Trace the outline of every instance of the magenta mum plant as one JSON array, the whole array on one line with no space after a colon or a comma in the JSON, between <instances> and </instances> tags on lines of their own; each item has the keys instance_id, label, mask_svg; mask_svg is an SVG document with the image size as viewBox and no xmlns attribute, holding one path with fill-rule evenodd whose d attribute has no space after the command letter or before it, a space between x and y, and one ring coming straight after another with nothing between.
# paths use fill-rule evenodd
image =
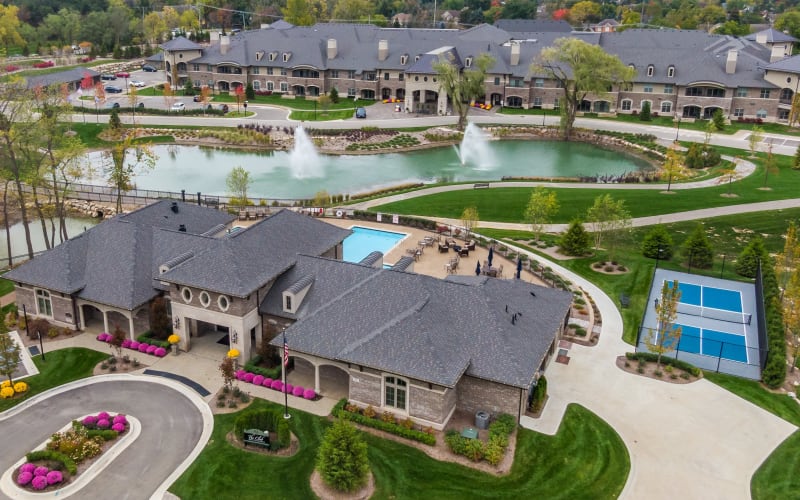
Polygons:
<instances>
[{"instance_id":1,"label":"magenta mum plant","mask_svg":"<svg viewBox=\"0 0 800 500\"><path fill-rule=\"evenodd\" d=\"M285 387L285 391L283 392L292 393L294 387L292 384L288 384L288 382Z\"/></svg>"},{"instance_id":2,"label":"magenta mum plant","mask_svg":"<svg viewBox=\"0 0 800 500\"><path fill-rule=\"evenodd\" d=\"M36 476L32 479L31 483L32 487L36 490L42 490L47 487L48 484L47 479L45 476Z\"/></svg>"},{"instance_id":3,"label":"magenta mum plant","mask_svg":"<svg viewBox=\"0 0 800 500\"><path fill-rule=\"evenodd\" d=\"M165 357L167 352L165 348L161 347L158 347L154 352L155 356L160 357Z\"/></svg>"},{"instance_id":4,"label":"magenta mum plant","mask_svg":"<svg viewBox=\"0 0 800 500\"><path fill-rule=\"evenodd\" d=\"M37 466L32 474L36 477L41 476L45 476L49 472L49 468L42 466Z\"/></svg>"},{"instance_id":5,"label":"magenta mum plant","mask_svg":"<svg viewBox=\"0 0 800 500\"><path fill-rule=\"evenodd\" d=\"M46 476L47 483L50 485L57 484L63 481L63 476L61 472L56 470L48 472Z\"/></svg>"},{"instance_id":6,"label":"magenta mum plant","mask_svg":"<svg viewBox=\"0 0 800 500\"><path fill-rule=\"evenodd\" d=\"M303 394L303 398L307 400L313 400L316 396L316 392L312 389L306 389Z\"/></svg>"},{"instance_id":7,"label":"magenta mum plant","mask_svg":"<svg viewBox=\"0 0 800 500\"><path fill-rule=\"evenodd\" d=\"M154 345L149 345L146 350L147 354L154 354L155 352L158 348L158 346Z\"/></svg>"},{"instance_id":8,"label":"magenta mum plant","mask_svg":"<svg viewBox=\"0 0 800 500\"><path fill-rule=\"evenodd\" d=\"M107 429L111 426L111 422L107 419L99 419L97 423L97 427L101 429Z\"/></svg>"},{"instance_id":9,"label":"magenta mum plant","mask_svg":"<svg viewBox=\"0 0 800 500\"><path fill-rule=\"evenodd\" d=\"M271 384L271 388L280 391L283 387L283 383L279 380L273 380L273 381Z\"/></svg>"},{"instance_id":10,"label":"magenta mum plant","mask_svg":"<svg viewBox=\"0 0 800 500\"><path fill-rule=\"evenodd\" d=\"M149 344L145 343L140 343L137 350L142 353L146 353L149 346Z\"/></svg>"},{"instance_id":11,"label":"magenta mum plant","mask_svg":"<svg viewBox=\"0 0 800 500\"><path fill-rule=\"evenodd\" d=\"M126 429L126 427L124 423L123 423L117 422L119 423L114 423L111 427L111 429L119 433L123 433Z\"/></svg>"},{"instance_id":12,"label":"magenta mum plant","mask_svg":"<svg viewBox=\"0 0 800 500\"><path fill-rule=\"evenodd\" d=\"M273 379L266 377L262 382L261 386L267 387L269 388L273 382Z\"/></svg>"},{"instance_id":13,"label":"magenta mum plant","mask_svg":"<svg viewBox=\"0 0 800 500\"><path fill-rule=\"evenodd\" d=\"M251 384L254 378L255 374L254 374L250 372L246 372L244 376L244 381Z\"/></svg>"},{"instance_id":14,"label":"magenta mum plant","mask_svg":"<svg viewBox=\"0 0 800 500\"><path fill-rule=\"evenodd\" d=\"M100 420L104 419L108 420L111 417L109 413L104 411L97 414L97 419Z\"/></svg>"},{"instance_id":15,"label":"magenta mum plant","mask_svg":"<svg viewBox=\"0 0 800 500\"><path fill-rule=\"evenodd\" d=\"M262 375L258 374L253 377L252 383L260 386L263 382L265 377Z\"/></svg>"},{"instance_id":16,"label":"magenta mum plant","mask_svg":"<svg viewBox=\"0 0 800 500\"><path fill-rule=\"evenodd\" d=\"M128 347L133 350L138 350L140 343L137 341L130 341Z\"/></svg>"},{"instance_id":17,"label":"magenta mum plant","mask_svg":"<svg viewBox=\"0 0 800 500\"><path fill-rule=\"evenodd\" d=\"M30 472L32 475L36 467L36 465L32 463L29 462L24 464L20 467L20 472Z\"/></svg>"},{"instance_id":18,"label":"magenta mum plant","mask_svg":"<svg viewBox=\"0 0 800 500\"><path fill-rule=\"evenodd\" d=\"M125 348L129 348L131 344L132 341L130 339L126 339L122 342L121 347Z\"/></svg>"},{"instance_id":19,"label":"magenta mum plant","mask_svg":"<svg viewBox=\"0 0 800 500\"><path fill-rule=\"evenodd\" d=\"M243 370L237 370L235 373L235 378L240 381L244 380L244 376L246 372Z\"/></svg>"},{"instance_id":20,"label":"magenta mum plant","mask_svg":"<svg viewBox=\"0 0 800 500\"><path fill-rule=\"evenodd\" d=\"M292 391L292 394L299 397L303 395L304 391L304 388L300 386L296 386Z\"/></svg>"},{"instance_id":21,"label":"magenta mum plant","mask_svg":"<svg viewBox=\"0 0 800 500\"><path fill-rule=\"evenodd\" d=\"M24 486L30 483L33 478L33 473L28 471L23 471L25 472L20 472L20 473L17 478L17 484L21 486Z\"/></svg>"},{"instance_id":22,"label":"magenta mum plant","mask_svg":"<svg viewBox=\"0 0 800 500\"><path fill-rule=\"evenodd\" d=\"M113 422L114 424L118 423L122 423L123 425L127 423L127 419L125 415L123 414L119 414L113 417Z\"/></svg>"},{"instance_id":23,"label":"magenta mum plant","mask_svg":"<svg viewBox=\"0 0 800 500\"><path fill-rule=\"evenodd\" d=\"M81 423L85 426L94 426L97 422L98 418L96 416L91 415L84 417L84 418Z\"/></svg>"}]
</instances>

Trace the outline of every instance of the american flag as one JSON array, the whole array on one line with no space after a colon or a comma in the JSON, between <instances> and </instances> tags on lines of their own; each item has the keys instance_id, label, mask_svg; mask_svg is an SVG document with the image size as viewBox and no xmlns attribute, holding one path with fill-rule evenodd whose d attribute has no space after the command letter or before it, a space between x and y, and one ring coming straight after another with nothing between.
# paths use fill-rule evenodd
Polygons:
<instances>
[{"instance_id":1,"label":"american flag","mask_svg":"<svg viewBox=\"0 0 800 500\"><path fill-rule=\"evenodd\" d=\"M284 351L283 358L284 366L288 366L289 362L289 351L288 342L287 344L284 337Z\"/></svg>"}]
</instances>

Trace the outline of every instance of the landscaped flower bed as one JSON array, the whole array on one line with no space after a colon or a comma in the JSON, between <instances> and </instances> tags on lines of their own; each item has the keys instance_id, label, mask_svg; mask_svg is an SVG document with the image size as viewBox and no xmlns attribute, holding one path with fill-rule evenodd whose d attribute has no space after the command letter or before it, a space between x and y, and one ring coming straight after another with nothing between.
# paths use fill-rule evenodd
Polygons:
<instances>
[{"instance_id":1,"label":"landscaped flower bed","mask_svg":"<svg viewBox=\"0 0 800 500\"><path fill-rule=\"evenodd\" d=\"M285 384L280 380L274 379L243 370L239 370L234 374L237 380L273 389L274 390L287 393L297 397L301 397L307 400L315 400L318 396L314 390L309 388L307 389L301 386L294 386L291 384Z\"/></svg>"},{"instance_id":2,"label":"landscaped flower bed","mask_svg":"<svg viewBox=\"0 0 800 500\"><path fill-rule=\"evenodd\" d=\"M78 473L78 464L91 460L99 456L108 447L108 443L115 441L120 435L128 431L130 425L127 417L122 414L113 415L106 412L101 412L95 415L88 415L79 421L75 420L67 430L54 433L42 449L30 452L26 456L27 461L14 472L13 477L16 484L25 490L38 492L58 489L73 479Z\"/></svg>"},{"instance_id":3,"label":"landscaped flower bed","mask_svg":"<svg viewBox=\"0 0 800 500\"><path fill-rule=\"evenodd\" d=\"M122 347L146 354L153 355L157 357L164 357L167 353L167 349L158 345L149 344L145 342L142 342L126 339L122 343ZM102 333L97 336L97 340L108 343L113 339L112 335L108 333Z\"/></svg>"},{"instance_id":4,"label":"landscaped flower bed","mask_svg":"<svg viewBox=\"0 0 800 500\"><path fill-rule=\"evenodd\" d=\"M445 442L453 453L464 456L475 462L484 459L492 465L500 464L505 455L510 436L516 427L516 419L511 415L503 413L499 415L489 427L489 438L487 442L476 439L463 437L455 430L451 430L446 433Z\"/></svg>"},{"instance_id":5,"label":"landscaped flower bed","mask_svg":"<svg viewBox=\"0 0 800 500\"><path fill-rule=\"evenodd\" d=\"M418 429L414 429L415 425L411 419L407 418L396 422L394 415L390 412L385 412L379 416L372 406L368 406L362 410L357 406L348 403L347 399L343 399L331 410L334 416L391 433L405 438L417 441L433 446L437 443L432 428Z\"/></svg>"},{"instance_id":6,"label":"landscaped flower bed","mask_svg":"<svg viewBox=\"0 0 800 500\"><path fill-rule=\"evenodd\" d=\"M11 380L4 380L0 385L0 398L4 399L8 399L14 397L15 395L24 393L28 391L28 383L21 381L17 382L12 385Z\"/></svg>"}]
</instances>

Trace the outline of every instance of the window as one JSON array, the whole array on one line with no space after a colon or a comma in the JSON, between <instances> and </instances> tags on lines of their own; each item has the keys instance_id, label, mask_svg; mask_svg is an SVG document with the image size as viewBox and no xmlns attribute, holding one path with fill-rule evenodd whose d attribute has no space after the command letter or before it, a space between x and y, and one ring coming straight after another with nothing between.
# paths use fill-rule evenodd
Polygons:
<instances>
[{"instance_id":1,"label":"window","mask_svg":"<svg viewBox=\"0 0 800 500\"><path fill-rule=\"evenodd\" d=\"M288 62L291 56L291 53L289 52L285 53L283 53L283 62Z\"/></svg>"},{"instance_id":2,"label":"window","mask_svg":"<svg viewBox=\"0 0 800 500\"><path fill-rule=\"evenodd\" d=\"M288 92L288 83L286 82L280 82L280 92Z\"/></svg>"},{"instance_id":3,"label":"window","mask_svg":"<svg viewBox=\"0 0 800 500\"><path fill-rule=\"evenodd\" d=\"M348 88L347 91L347 96L349 97L353 97L357 95L357 89L355 88Z\"/></svg>"},{"instance_id":4,"label":"window","mask_svg":"<svg viewBox=\"0 0 800 500\"><path fill-rule=\"evenodd\" d=\"M349 70L347 74L347 78L350 79L355 79L356 72L354 71L356 70Z\"/></svg>"},{"instance_id":5,"label":"window","mask_svg":"<svg viewBox=\"0 0 800 500\"><path fill-rule=\"evenodd\" d=\"M207 308L210 304L211 300L209 295L206 291L202 291L199 296L199 298L201 305L205 308Z\"/></svg>"},{"instance_id":6,"label":"window","mask_svg":"<svg viewBox=\"0 0 800 500\"><path fill-rule=\"evenodd\" d=\"M315 78L313 79L319 78L319 72L315 70L303 69L299 69L297 70L293 70L292 75L293 77L304 78Z\"/></svg>"},{"instance_id":7,"label":"window","mask_svg":"<svg viewBox=\"0 0 800 500\"><path fill-rule=\"evenodd\" d=\"M399 81L404 81L404 73L399 73L398 76Z\"/></svg>"},{"instance_id":8,"label":"window","mask_svg":"<svg viewBox=\"0 0 800 500\"><path fill-rule=\"evenodd\" d=\"M274 82L270 81L269 80L266 84L267 90L269 91L273 91L274 89Z\"/></svg>"},{"instance_id":9,"label":"window","mask_svg":"<svg viewBox=\"0 0 800 500\"><path fill-rule=\"evenodd\" d=\"M494 85L500 85L500 77L494 77Z\"/></svg>"},{"instance_id":10,"label":"window","mask_svg":"<svg viewBox=\"0 0 800 500\"><path fill-rule=\"evenodd\" d=\"M281 68L280 71L280 75L282 76L286 76L287 74L287 69L285 68Z\"/></svg>"},{"instance_id":11,"label":"window","mask_svg":"<svg viewBox=\"0 0 800 500\"><path fill-rule=\"evenodd\" d=\"M200 71L200 65L195 63L195 64L192 65L192 70L195 71Z\"/></svg>"},{"instance_id":12,"label":"window","mask_svg":"<svg viewBox=\"0 0 800 500\"><path fill-rule=\"evenodd\" d=\"M756 112L756 117L762 119L766 119L767 115L767 111L763 109L761 109Z\"/></svg>"},{"instance_id":13,"label":"window","mask_svg":"<svg viewBox=\"0 0 800 500\"><path fill-rule=\"evenodd\" d=\"M627 65L630 67L628 68L635 70L635 65L631 64Z\"/></svg>"},{"instance_id":14,"label":"window","mask_svg":"<svg viewBox=\"0 0 800 500\"><path fill-rule=\"evenodd\" d=\"M736 91L735 96L738 97L747 97L748 95L748 90L749 89L740 87L741 88L737 88Z\"/></svg>"},{"instance_id":15,"label":"window","mask_svg":"<svg viewBox=\"0 0 800 500\"><path fill-rule=\"evenodd\" d=\"M261 82L258 80L254 80L252 83L253 89L256 91L260 90L261 86Z\"/></svg>"},{"instance_id":16,"label":"window","mask_svg":"<svg viewBox=\"0 0 800 500\"><path fill-rule=\"evenodd\" d=\"M181 291L181 295L184 302L189 303L192 301L192 292L190 288L184 287Z\"/></svg>"},{"instance_id":17,"label":"window","mask_svg":"<svg viewBox=\"0 0 800 500\"><path fill-rule=\"evenodd\" d=\"M331 70L330 73L330 78L339 78L339 71L337 70Z\"/></svg>"},{"instance_id":18,"label":"window","mask_svg":"<svg viewBox=\"0 0 800 500\"><path fill-rule=\"evenodd\" d=\"M770 97L770 89L761 89L760 92L760 98L765 99L769 99Z\"/></svg>"},{"instance_id":19,"label":"window","mask_svg":"<svg viewBox=\"0 0 800 500\"><path fill-rule=\"evenodd\" d=\"M744 115L744 109L742 108L735 108L734 111L733 116L738 118L739 117L743 117Z\"/></svg>"},{"instance_id":20,"label":"window","mask_svg":"<svg viewBox=\"0 0 800 500\"><path fill-rule=\"evenodd\" d=\"M376 79L376 73L374 72L364 72L362 76L362 80L369 81L375 81Z\"/></svg>"},{"instance_id":21,"label":"window","mask_svg":"<svg viewBox=\"0 0 800 500\"><path fill-rule=\"evenodd\" d=\"M790 111L785 109L779 109L777 118L780 120L788 120L789 118Z\"/></svg>"},{"instance_id":22,"label":"window","mask_svg":"<svg viewBox=\"0 0 800 500\"><path fill-rule=\"evenodd\" d=\"M401 55L400 60L400 64L402 65L407 65L408 55Z\"/></svg>"},{"instance_id":23,"label":"window","mask_svg":"<svg viewBox=\"0 0 800 500\"><path fill-rule=\"evenodd\" d=\"M650 77L654 75L654 67L653 65L649 65L647 68L647 76L651 76Z\"/></svg>"},{"instance_id":24,"label":"window","mask_svg":"<svg viewBox=\"0 0 800 500\"><path fill-rule=\"evenodd\" d=\"M284 310L289 311L293 310L292 309L292 296L287 294L286 296L285 294L285 303Z\"/></svg>"},{"instance_id":25,"label":"window","mask_svg":"<svg viewBox=\"0 0 800 500\"><path fill-rule=\"evenodd\" d=\"M252 74L260 74L260 68L258 67L252 67Z\"/></svg>"},{"instance_id":26,"label":"window","mask_svg":"<svg viewBox=\"0 0 800 500\"><path fill-rule=\"evenodd\" d=\"M211 64L207 64L206 67L206 71L211 72L213 71L212 65Z\"/></svg>"},{"instance_id":27,"label":"window","mask_svg":"<svg viewBox=\"0 0 800 500\"><path fill-rule=\"evenodd\" d=\"M390 78L390 74L387 72L386 71L383 75L383 79L385 80L389 80Z\"/></svg>"},{"instance_id":28,"label":"window","mask_svg":"<svg viewBox=\"0 0 800 500\"><path fill-rule=\"evenodd\" d=\"M555 98L554 100L554 104L553 109L556 110L560 109L560 98Z\"/></svg>"},{"instance_id":29,"label":"window","mask_svg":"<svg viewBox=\"0 0 800 500\"><path fill-rule=\"evenodd\" d=\"M384 379L384 392L385 396L384 401L385 406L396 408L402 410L406 410L407 382L403 379L391 376L386 376Z\"/></svg>"},{"instance_id":30,"label":"window","mask_svg":"<svg viewBox=\"0 0 800 500\"><path fill-rule=\"evenodd\" d=\"M213 79L209 79L207 82L207 86L211 89L215 88L214 87L214 81Z\"/></svg>"},{"instance_id":31,"label":"window","mask_svg":"<svg viewBox=\"0 0 800 500\"><path fill-rule=\"evenodd\" d=\"M271 52L269 55L269 61L274 61L277 56L277 53L275 52Z\"/></svg>"},{"instance_id":32,"label":"window","mask_svg":"<svg viewBox=\"0 0 800 500\"><path fill-rule=\"evenodd\" d=\"M673 78L675 73L675 69L674 66L669 66L668 68L667 75L669 78Z\"/></svg>"},{"instance_id":33,"label":"window","mask_svg":"<svg viewBox=\"0 0 800 500\"><path fill-rule=\"evenodd\" d=\"M523 87L524 82L522 78L512 78L510 81L510 86L513 87Z\"/></svg>"},{"instance_id":34,"label":"window","mask_svg":"<svg viewBox=\"0 0 800 500\"><path fill-rule=\"evenodd\" d=\"M666 94L672 94L674 93L674 89L673 85L669 84L665 84L664 87L663 93Z\"/></svg>"},{"instance_id":35,"label":"window","mask_svg":"<svg viewBox=\"0 0 800 500\"><path fill-rule=\"evenodd\" d=\"M666 114L671 113L672 109L672 102L670 101L665 101L661 103L661 113Z\"/></svg>"},{"instance_id":36,"label":"window","mask_svg":"<svg viewBox=\"0 0 800 500\"><path fill-rule=\"evenodd\" d=\"M273 69L272 67L268 67L267 70L267 75L273 75Z\"/></svg>"},{"instance_id":37,"label":"window","mask_svg":"<svg viewBox=\"0 0 800 500\"><path fill-rule=\"evenodd\" d=\"M544 87L544 79L540 78L536 78L534 81L534 87L536 88L540 88Z\"/></svg>"},{"instance_id":38,"label":"window","mask_svg":"<svg viewBox=\"0 0 800 500\"><path fill-rule=\"evenodd\" d=\"M43 316L52 317L52 304L50 294L47 290L36 289L36 293L38 314Z\"/></svg>"},{"instance_id":39,"label":"window","mask_svg":"<svg viewBox=\"0 0 800 500\"><path fill-rule=\"evenodd\" d=\"M646 93L652 93L653 91L653 86L651 85L645 85L643 88L643 92Z\"/></svg>"},{"instance_id":40,"label":"window","mask_svg":"<svg viewBox=\"0 0 800 500\"><path fill-rule=\"evenodd\" d=\"M217 303L221 311L225 312L229 309L230 305L230 301L227 296L221 294L218 298Z\"/></svg>"},{"instance_id":41,"label":"window","mask_svg":"<svg viewBox=\"0 0 800 500\"><path fill-rule=\"evenodd\" d=\"M534 97L533 104L533 108L536 109L541 109L542 107L542 98L540 97Z\"/></svg>"},{"instance_id":42,"label":"window","mask_svg":"<svg viewBox=\"0 0 800 500\"><path fill-rule=\"evenodd\" d=\"M622 101L621 102L621 109L624 111L630 111L632 107L632 101L627 99Z\"/></svg>"},{"instance_id":43,"label":"window","mask_svg":"<svg viewBox=\"0 0 800 500\"><path fill-rule=\"evenodd\" d=\"M472 57L469 57L465 58L465 67L470 68L472 64Z\"/></svg>"},{"instance_id":44,"label":"window","mask_svg":"<svg viewBox=\"0 0 800 500\"><path fill-rule=\"evenodd\" d=\"M198 88L202 87L202 83L201 80L194 80L193 85L194 87Z\"/></svg>"}]
</instances>

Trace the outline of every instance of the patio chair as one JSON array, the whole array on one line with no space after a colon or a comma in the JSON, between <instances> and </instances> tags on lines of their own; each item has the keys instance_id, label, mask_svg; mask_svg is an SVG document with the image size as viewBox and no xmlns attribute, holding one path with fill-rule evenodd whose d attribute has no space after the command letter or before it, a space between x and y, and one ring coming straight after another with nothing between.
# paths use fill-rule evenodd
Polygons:
<instances>
[{"instance_id":1,"label":"patio chair","mask_svg":"<svg viewBox=\"0 0 800 500\"><path fill-rule=\"evenodd\" d=\"M240 210L238 216L239 220L247 220L248 218L248 214L246 210Z\"/></svg>"},{"instance_id":2,"label":"patio chair","mask_svg":"<svg viewBox=\"0 0 800 500\"><path fill-rule=\"evenodd\" d=\"M503 265L501 264L498 268L497 273L497 277L502 277L503 275Z\"/></svg>"},{"instance_id":3,"label":"patio chair","mask_svg":"<svg viewBox=\"0 0 800 500\"><path fill-rule=\"evenodd\" d=\"M466 247L469 251L474 251L476 246L476 244L475 240L470 240Z\"/></svg>"}]
</instances>

